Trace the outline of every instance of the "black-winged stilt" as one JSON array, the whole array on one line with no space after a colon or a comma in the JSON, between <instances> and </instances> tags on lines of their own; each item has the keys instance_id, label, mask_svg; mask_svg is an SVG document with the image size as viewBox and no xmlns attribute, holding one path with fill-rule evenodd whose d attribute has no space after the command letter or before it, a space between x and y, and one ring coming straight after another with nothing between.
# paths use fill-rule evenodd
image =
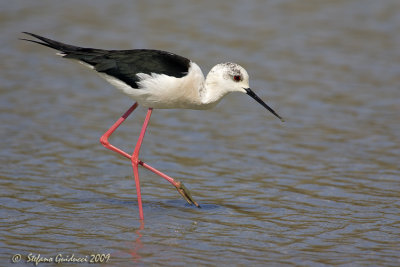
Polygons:
<instances>
[{"instance_id":1,"label":"black-winged stilt","mask_svg":"<svg viewBox=\"0 0 400 267\"><path fill-rule=\"evenodd\" d=\"M136 186L140 220L143 220L143 213L138 170L138 164L162 177L175 186L178 191L188 203L200 207L193 199L188 191L181 182L177 181L140 160L139 159L139 152L153 108L166 109L178 108L183 109L208 109L213 107L227 94L231 92L239 92L247 94L254 99L277 117L283 121L281 117L252 91L249 87L249 75L244 68L234 63L222 63L213 67L205 79L201 70L197 64L184 57L164 51L145 49L123 50L108 50L79 47L58 42L32 33L23 32L40 40L21 39L52 48L59 51L58 55L67 58L76 60L93 69L118 89L130 96L136 101L99 140L107 148L116 152L130 159L132 164ZM125 152L109 143L108 138L136 108L139 104L149 108L136 146L132 155Z\"/></svg>"}]
</instances>

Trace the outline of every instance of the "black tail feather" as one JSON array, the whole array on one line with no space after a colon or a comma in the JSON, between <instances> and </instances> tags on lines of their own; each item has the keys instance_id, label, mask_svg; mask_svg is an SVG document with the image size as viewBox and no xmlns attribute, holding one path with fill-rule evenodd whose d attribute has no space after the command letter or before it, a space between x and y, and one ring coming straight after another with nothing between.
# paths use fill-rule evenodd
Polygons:
<instances>
[{"instance_id":1,"label":"black tail feather","mask_svg":"<svg viewBox=\"0 0 400 267\"><path fill-rule=\"evenodd\" d=\"M39 35L27 32L23 32L23 33L39 39L40 41L28 39L21 38L21 40L27 41L35 43L63 52L67 54L76 51L83 49L80 47L75 46L66 44L53 40L40 36Z\"/></svg>"}]
</instances>

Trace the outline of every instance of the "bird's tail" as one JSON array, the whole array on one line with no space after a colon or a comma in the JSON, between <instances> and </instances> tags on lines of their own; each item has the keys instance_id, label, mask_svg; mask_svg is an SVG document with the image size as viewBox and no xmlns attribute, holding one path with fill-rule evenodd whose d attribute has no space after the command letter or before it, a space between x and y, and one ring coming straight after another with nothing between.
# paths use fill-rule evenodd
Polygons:
<instances>
[{"instance_id":1,"label":"bird's tail","mask_svg":"<svg viewBox=\"0 0 400 267\"><path fill-rule=\"evenodd\" d=\"M23 32L23 33L39 39L40 41L28 39L21 38L21 40L23 40L39 44L45 46L46 46L59 51L62 52L61 55L65 55L84 49L84 48L79 47L63 43L53 40L40 36L39 35L27 32Z\"/></svg>"}]
</instances>

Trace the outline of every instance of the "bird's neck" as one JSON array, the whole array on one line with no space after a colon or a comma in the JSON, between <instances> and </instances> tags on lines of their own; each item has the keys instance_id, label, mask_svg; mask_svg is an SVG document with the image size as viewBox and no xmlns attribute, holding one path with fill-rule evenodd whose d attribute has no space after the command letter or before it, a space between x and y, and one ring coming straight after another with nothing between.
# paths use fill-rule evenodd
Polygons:
<instances>
[{"instance_id":1,"label":"bird's neck","mask_svg":"<svg viewBox=\"0 0 400 267\"><path fill-rule=\"evenodd\" d=\"M210 108L216 105L220 101L223 96L224 95L217 94L219 93L212 89L214 89L214 86L207 84L207 82L206 81L201 89L200 87L200 95L202 104L205 105L210 106Z\"/></svg>"},{"instance_id":2,"label":"bird's neck","mask_svg":"<svg viewBox=\"0 0 400 267\"><path fill-rule=\"evenodd\" d=\"M203 105L208 105L206 106L210 108L218 104L220 101L228 92L221 87L217 80L212 77L212 76L208 75L201 87L199 89L201 101Z\"/></svg>"},{"instance_id":3,"label":"bird's neck","mask_svg":"<svg viewBox=\"0 0 400 267\"><path fill-rule=\"evenodd\" d=\"M217 73L216 73L212 69L208 74L205 79L201 70L198 65L192 62L188 77L189 82L188 86L193 88L197 93L197 98L195 102L196 109L208 109L213 107L218 104L218 103L227 92L224 91L220 85Z\"/></svg>"}]
</instances>

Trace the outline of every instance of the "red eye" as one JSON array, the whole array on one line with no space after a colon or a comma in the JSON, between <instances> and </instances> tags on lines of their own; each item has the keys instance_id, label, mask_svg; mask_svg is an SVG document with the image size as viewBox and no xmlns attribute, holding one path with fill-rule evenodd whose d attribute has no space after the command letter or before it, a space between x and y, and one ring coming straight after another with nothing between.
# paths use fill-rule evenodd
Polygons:
<instances>
[{"instance_id":1,"label":"red eye","mask_svg":"<svg viewBox=\"0 0 400 267\"><path fill-rule=\"evenodd\" d=\"M233 77L234 81L238 82L241 81L241 76L240 75L236 75Z\"/></svg>"}]
</instances>

